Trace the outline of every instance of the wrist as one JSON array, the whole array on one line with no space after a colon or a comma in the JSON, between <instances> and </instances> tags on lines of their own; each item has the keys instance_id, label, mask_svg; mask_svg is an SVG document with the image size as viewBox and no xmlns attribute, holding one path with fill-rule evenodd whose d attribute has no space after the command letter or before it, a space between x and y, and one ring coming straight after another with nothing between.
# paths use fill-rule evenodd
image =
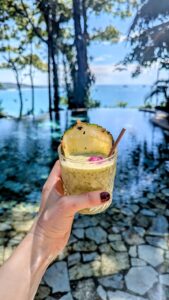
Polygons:
<instances>
[{"instance_id":1,"label":"wrist","mask_svg":"<svg viewBox=\"0 0 169 300\"><path fill-rule=\"evenodd\" d=\"M33 270L35 270L40 267L45 267L47 268L50 263L55 259L58 253L57 252L55 247L54 249L54 241L50 241L52 240L46 235L44 230L43 229L39 227L38 221L36 220L31 229L28 233L27 235L30 240L31 240L32 246L32 262L31 267L32 265Z\"/></svg>"}]
</instances>

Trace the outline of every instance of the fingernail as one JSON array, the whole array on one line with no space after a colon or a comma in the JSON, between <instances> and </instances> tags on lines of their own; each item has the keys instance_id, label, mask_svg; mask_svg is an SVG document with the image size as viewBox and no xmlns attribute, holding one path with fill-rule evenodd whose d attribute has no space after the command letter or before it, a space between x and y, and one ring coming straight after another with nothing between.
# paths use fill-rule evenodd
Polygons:
<instances>
[{"instance_id":1,"label":"fingernail","mask_svg":"<svg viewBox=\"0 0 169 300\"><path fill-rule=\"evenodd\" d=\"M105 202L109 200L110 198L110 194L107 192L103 192L99 194L101 195L100 196L101 202Z\"/></svg>"}]
</instances>

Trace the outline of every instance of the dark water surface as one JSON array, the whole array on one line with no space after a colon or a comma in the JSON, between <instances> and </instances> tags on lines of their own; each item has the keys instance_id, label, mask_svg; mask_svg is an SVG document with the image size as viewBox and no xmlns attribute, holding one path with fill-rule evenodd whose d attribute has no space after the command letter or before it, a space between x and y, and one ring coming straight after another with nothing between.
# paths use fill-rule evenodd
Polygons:
<instances>
[{"instance_id":1,"label":"dark water surface","mask_svg":"<svg viewBox=\"0 0 169 300\"><path fill-rule=\"evenodd\" d=\"M138 196L140 192L148 186L155 193L156 186L155 181L158 176L158 170L160 165L164 163L167 158L167 141L163 131L159 128L152 125L150 121L150 115L147 113L140 112L135 109L108 109L102 108L89 110L88 115L90 123L97 123L108 129L113 135L115 139L123 126L127 129L123 139L120 144L119 148L118 161L114 200L116 201L116 194L120 194L121 201L127 201L129 198ZM47 176L52 165L57 157L57 153L58 139L63 133L66 126L65 114L64 110L61 114L61 131L58 130L58 125L53 124L48 121L32 123L31 121L25 121L19 122L12 120L0 119L0 186L2 190L1 196L8 202L8 193L11 181L15 192L13 196L16 201L26 200L29 193L36 189L39 190ZM19 184L22 184L22 190L17 191L17 184L19 189Z\"/></svg>"},{"instance_id":2,"label":"dark water surface","mask_svg":"<svg viewBox=\"0 0 169 300\"><path fill-rule=\"evenodd\" d=\"M99 296L103 292L106 300L169 300L169 207L169 192L168 183L169 164L168 137L160 128L154 127L150 121L150 114L137 111L136 109L111 109L101 108L88 110L88 118L91 123L97 123L107 128L116 139L122 127L126 127L127 130L119 146L117 172L113 197L113 205L104 213L93 216L76 215L71 236L68 245L46 272L35 299L54 299L93 300L104 299ZM68 114L70 119L66 120L66 112L62 111L60 117L60 125L47 121L41 122L5 120L0 119L0 265L10 256L13 250L21 241L34 221L34 217L38 210L42 187L57 157L57 149L61 135L68 124L72 124L76 120Z\"/></svg>"}]
</instances>

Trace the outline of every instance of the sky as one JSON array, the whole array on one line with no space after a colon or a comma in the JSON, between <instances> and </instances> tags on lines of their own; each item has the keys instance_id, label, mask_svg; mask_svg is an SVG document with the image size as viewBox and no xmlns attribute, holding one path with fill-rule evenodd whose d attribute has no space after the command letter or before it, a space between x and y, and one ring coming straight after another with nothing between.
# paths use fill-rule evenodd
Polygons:
<instances>
[{"instance_id":1,"label":"sky","mask_svg":"<svg viewBox=\"0 0 169 300\"><path fill-rule=\"evenodd\" d=\"M108 16L103 14L101 17L94 17L90 19L89 29L97 25L97 28L111 24L115 25L121 33L119 42L115 44L111 44L107 42L96 42L91 44L89 48L89 57L93 57L90 62L90 66L91 70L95 76L95 83L99 85L122 84L126 85L135 84L141 84L150 85L156 80L157 72L157 66L154 66L150 69L143 69L142 73L139 77L135 78L131 77L132 72L135 68L135 64L128 65L127 69L123 71L116 70L116 64L123 60L126 54L130 52L130 47L126 41L126 37L130 26L132 22L133 17L128 18L124 20L117 18L112 18L112 16ZM15 82L15 78L13 72L9 70L0 70L0 82ZM36 70L34 80L36 85L47 85L47 74ZM29 78L25 77L22 82L24 83L30 84Z\"/></svg>"}]
</instances>

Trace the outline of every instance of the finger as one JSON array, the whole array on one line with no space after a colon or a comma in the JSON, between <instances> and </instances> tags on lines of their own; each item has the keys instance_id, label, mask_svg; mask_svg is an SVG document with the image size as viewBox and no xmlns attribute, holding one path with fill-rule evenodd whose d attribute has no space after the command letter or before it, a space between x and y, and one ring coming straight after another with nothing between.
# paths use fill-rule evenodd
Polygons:
<instances>
[{"instance_id":1,"label":"finger","mask_svg":"<svg viewBox=\"0 0 169 300\"><path fill-rule=\"evenodd\" d=\"M51 171L45 184L45 186L49 189L53 187L56 182L57 178L61 176L61 169L59 160L57 160L54 165Z\"/></svg>"},{"instance_id":2,"label":"finger","mask_svg":"<svg viewBox=\"0 0 169 300\"><path fill-rule=\"evenodd\" d=\"M43 188L42 198L41 201L40 208L40 212L43 210L46 205L46 202L48 198L51 191L56 183L58 178L59 178L61 174L61 170L59 161L56 161L56 162L50 173L48 178ZM58 196L60 196L59 193Z\"/></svg>"},{"instance_id":3,"label":"finger","mask_svg":"<svg viewBox=\"0 0 169 300\"><path fill-rule=\"evenodd\" d=\"M65 196L60 199L60 200L64 202L62 203L64 208L65 208L65 212L69 214L73 214L83 209L90 208L102 205L107 202L110 201L110 194L107 192L97 191L93 191L95 192L90 192L83 194L79 195Z\"/></svg>"},{"instance_id":4,"label":"finger","mask_svg":"<svg viewBox=\"0 0 169 300\"><path fill-rule=\"evenodd\" d=\"M60 176L57 180L57 181L55 185L56 190L59 195L63 196L64 194L63 182L61 177Z\"/></svg>"}]
</instances>

